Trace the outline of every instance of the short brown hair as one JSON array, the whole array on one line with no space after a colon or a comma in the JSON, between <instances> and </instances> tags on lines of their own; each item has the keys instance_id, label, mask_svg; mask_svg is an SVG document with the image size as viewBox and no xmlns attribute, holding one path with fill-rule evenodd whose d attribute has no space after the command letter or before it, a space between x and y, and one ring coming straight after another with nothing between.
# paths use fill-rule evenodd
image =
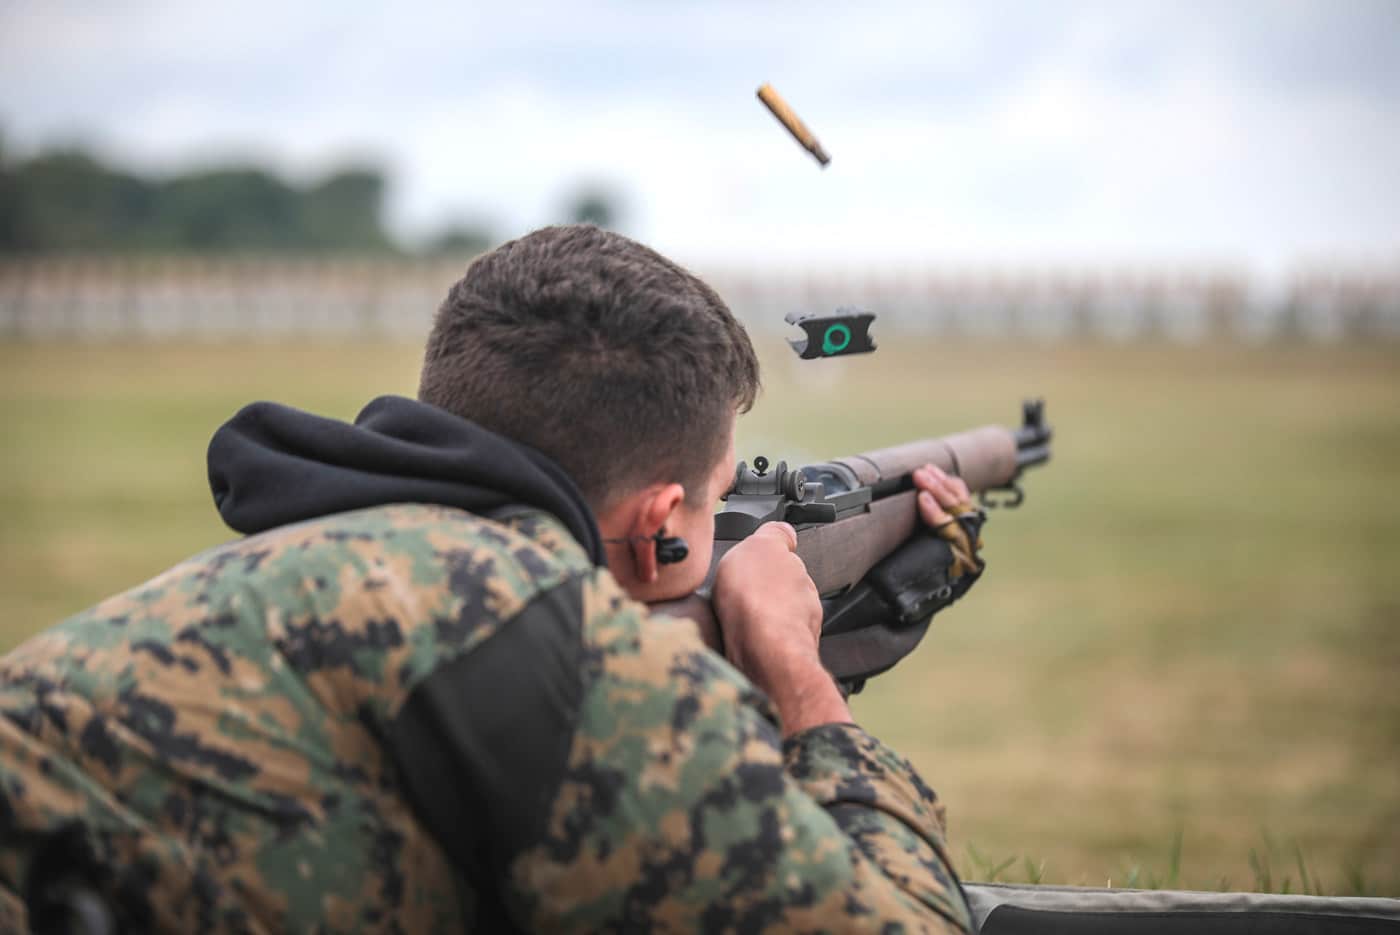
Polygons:
<instances>
[{"instance_id":1,"label":"short brown hair","mask_svg":"<svg viewBox=\"0 0 1400 935\"><path fill-rule=\"evenodd\" d=\"M619 497L657 481L678 481L695 495L723 450L731 417L752 405L759 389L758 364L748 336L713 289L676 264L637 242L590 225L543 228L476 259L439 308L426 348L418 398L548 454L571 476L595 511L603 509Z\"/></svg>"}]
</instances>

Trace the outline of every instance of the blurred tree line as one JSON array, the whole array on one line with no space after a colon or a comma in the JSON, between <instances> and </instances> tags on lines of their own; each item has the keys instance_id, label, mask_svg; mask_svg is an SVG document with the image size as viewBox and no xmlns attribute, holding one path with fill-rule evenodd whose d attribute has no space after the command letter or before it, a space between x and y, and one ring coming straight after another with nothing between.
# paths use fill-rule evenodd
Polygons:
<instances>
[{"instance_id":1,"label":"blurred tree line","mask_svg":"<svg viewBox=\"0 0 1400 935\"><path fill-rule=\"evenodd\" d=\"M323 250L388 251L395 248L380 219L386 180L376 169L359 167L344 168L301 188L260 167L230 167L193 171L165 178L154 178L110 167L82 149L48 150L26 160L11 162L0 148L0 250L34 252L92 251Z\"/></svg>"},{"instance_id":2,"label":"blurred tree line","mask_svg":"<svg viewBox=\"0 0 1400 935\"><path fill-rule=\"evenodd\" d=\"M246 251L280 251L387 253L405 252L383 227L383 208L387 184L382 171L368 166L344 167L301 187L260 166L232 166L197 170L166 177L155 177L113 167L85 149L73 147L46 150L26 159L9 159L0 137L0 253ZM412 252L435 254L475 254L500 242L488 224L468 221L444 227ZM615 226L619 217L618 199L612 191L597 185L582 185L564 203L561 219Z\"/></svg>"}]
</instances>

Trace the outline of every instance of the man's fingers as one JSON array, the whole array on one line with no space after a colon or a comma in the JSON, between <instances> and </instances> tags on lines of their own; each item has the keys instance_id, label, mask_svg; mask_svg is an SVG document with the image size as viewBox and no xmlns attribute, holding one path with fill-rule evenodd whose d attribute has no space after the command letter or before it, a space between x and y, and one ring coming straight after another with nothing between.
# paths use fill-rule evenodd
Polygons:
<instances>
[{"instance_id":1,"label":"man's fingers","mask_svg":"<svg viewBox=\"0 0 1400 935\"><path fill-rule=\"evenodd\" d=\"M760 536L782 542L789 552L795 552L797 548L797 534L795 528L786 522L768 522L761 526L753 535L756 537Z\"/></svg>"},{"instance_id":2,"label":"man's fingers","mask_svg":"<svg viewBox=\"0 0 1400 935\"><path fill-rule=\"evenodd\" d=\"M920 514L925 523L932 527L940 526L952 520L950 515L944 511L935 498L933 494L926 490L922 490L918 495L917 501Z\"/></svg>"},{"instance_id":3,"label":"man's fingers","mask_svg":"<svg viewBox=\"0 0 1400 935\"><path fill-rule=\"evenodd\" d=\"M975 542L970 541L967 532L954 521L954 515L962 515L975 510L968 487L961 478L945 472L930 463L916 470L913 475L915 485L919 492L917 496L918 509L924 523L935 529L938 535L953 545L955 560L954 568L958 576L975 571L980 567L973 558L981 544L980 536Z\"/></svg>"},{"instance_id":4,"label":"man's fingers","mask_svg":"<svg viewBox=\"0 0 1400 935\"><path fill-rule=\"evenodd\" d=\"M914 472L915 485L920 489L931 493L941 507L951 508L970 501L970 495L965 483L962 479L946 473L935 465L928 464Z\"/></svg>"}]
</instances>

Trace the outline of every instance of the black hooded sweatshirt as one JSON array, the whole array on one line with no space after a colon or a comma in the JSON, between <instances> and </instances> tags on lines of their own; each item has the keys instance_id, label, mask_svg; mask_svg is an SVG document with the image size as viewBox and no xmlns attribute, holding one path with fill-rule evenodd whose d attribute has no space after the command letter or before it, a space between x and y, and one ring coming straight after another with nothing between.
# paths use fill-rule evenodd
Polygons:
<instances>
[{"instance_id":1,"label":"black hooded sweatshirt","mask_svg":"<svg viewBox=\"0 0 1400 935\"><path fill-rule=\"evenodd\" d=\"M247 405L215 432L208 449L209 481L219 514L231 528L246 534L332 514L394 503L428 503L460 508L481 516L514 505L542 509L561 521L598 566L607 564L595 519L575 484L557 464L541 453L431 405L397 396L382 396L368 403L352 425L267 401Z\"/></svg>"}]
</instances>

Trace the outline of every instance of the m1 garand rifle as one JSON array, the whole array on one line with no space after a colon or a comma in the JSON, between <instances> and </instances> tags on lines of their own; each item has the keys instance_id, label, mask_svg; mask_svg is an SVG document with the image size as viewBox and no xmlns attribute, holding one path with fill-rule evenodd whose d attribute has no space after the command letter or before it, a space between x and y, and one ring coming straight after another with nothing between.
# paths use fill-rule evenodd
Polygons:
<instances>
[{"instance_id":1,"label":"m1 garand rifle","mask_svg":"<svg viewBox=\"0 0 1400 935\"><path fill-rule=\"evenodd\" d=\"M654 605L658 611L694 618L707 640L718 647L722 635L709 604L708 589L720 557L765 522L783 520L797 529L797 551L821 595L824 612L819 649L823 663L847 694L861 690L866 679L889 669L917 646L927 630L932 615L962 595L981 574L981 560L970 573L962 560L955 567L950 542L928 531L919 519L912 473L929 462L961 478L986 507L1018 507L1025 497L1017 482L1023 470L1048 461L1052 436L1041 399L1025 401L1019 429L987 426L940 438L924 439L792 470L783 461L772 471L767 458L755 458L753 468L740 461L723 510L717 514L714 556L707 585L690 598ZM834 315L792 314L785 319L803 330L804 337L788 341L801 359L813 360L875 351L869 328L875 316L854 307L842 307ZM831 159L812 133L769 84L759 87L757 96L824 169ZM985 513L955 517L968 541L976 544ZM990 493L1007 490L1011 496L993 500Z\"/></svg>"},{"instance_id":2,"label":"m1 garand rifle","mask_svg":"<svg viewBox=\"0 0 1400 935\"><path fill-rule=\"evenodd\" d=\"M1025 500L1019 481L1024 470L1050 460L1052 434L1041 399L1023 402L1022 424L1017 428L989 425L942 437L923 439L794 469L756 456L752 466L740 461L723 509L716 515L715 547L710 579L721 556L768 521L786 521L797 530L797 551L821 595L824 613L819 649L824 664L846 692L859 692L867 679L888 670L912 651L925 635L933 614L961 596L972 580L950 580L948 544L921 523L912 473L929 462L961 478L985 508L1015 508ZM721 635L708 601L708 585L689 598L654 605L654 611L693 618L715 643Z\"/></svg>"}]
</instances>

